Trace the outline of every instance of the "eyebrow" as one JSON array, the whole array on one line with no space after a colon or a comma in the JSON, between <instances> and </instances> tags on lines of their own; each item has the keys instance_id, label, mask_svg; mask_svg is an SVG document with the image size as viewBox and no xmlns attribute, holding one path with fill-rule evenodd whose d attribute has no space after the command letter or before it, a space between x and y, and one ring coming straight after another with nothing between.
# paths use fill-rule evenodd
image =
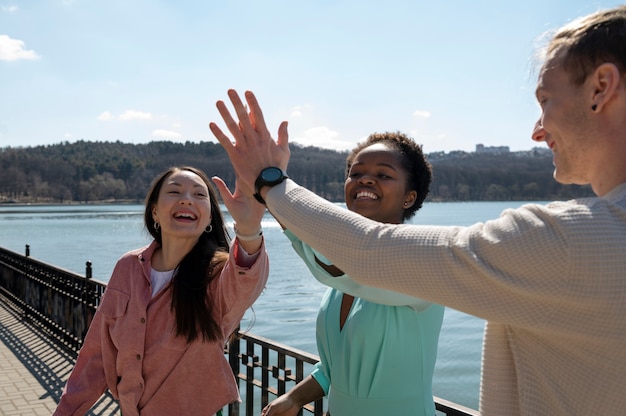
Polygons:
<instances>
[{"instance_id":1,"label":"eyebrow","mask_svg":"<svg viewBox=\"0 0 626 416\"><path fill-rule=\"evenodd\" d=\"M376 163L376 167L385 167L397 172L398 170L395 166L387 163ZM351 165L351 167L364 165L364 163L360 162L356 162Z\"/></svg>"},{"instance_id":2,"label":"eyebrow","mask_svg":"<svg viewBox=\"0 0 626 416\"><path fill-rule=\"evenodd\" d=\"M171 182L167 182L166 185L182 186L184 186L180 183L175 181L169 181ZM195 188L204 188L206 187L201 184L196 184L192 186Z\"/></svg>"}]
</instances>

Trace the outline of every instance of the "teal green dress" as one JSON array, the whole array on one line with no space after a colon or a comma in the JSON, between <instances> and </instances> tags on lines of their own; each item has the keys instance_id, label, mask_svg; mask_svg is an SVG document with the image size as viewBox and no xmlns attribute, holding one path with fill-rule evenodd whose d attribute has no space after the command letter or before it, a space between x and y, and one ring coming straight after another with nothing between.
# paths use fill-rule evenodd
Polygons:
<instances>
[{"instance_id":1,"label":"teal green dress","mask_svg":"<svg viewBox=\"0 0 626 416\"><path fill-rule=\"evenodd\" d=\"M327 262L323 256L299 240L289 230L284 231L317 280L330 287L323 297L316 324L316 337L320 361L311 374L328 395L328 409L331 416L409 415L422 416L435 416L432 388L432 380L437 352L438 339L443 319L444 307L402 294L358 285L347 276L333 277L315 262L315 256L323 262ZM343 327L340 329L340 308L344 292L356 296Z\"/></svg>"}]
</instances>

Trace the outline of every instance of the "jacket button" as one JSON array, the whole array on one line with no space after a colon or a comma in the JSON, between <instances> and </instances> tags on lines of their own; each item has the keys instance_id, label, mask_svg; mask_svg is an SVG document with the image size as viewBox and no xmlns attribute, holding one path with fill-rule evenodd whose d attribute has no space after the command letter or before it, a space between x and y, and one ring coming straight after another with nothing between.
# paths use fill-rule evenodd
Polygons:
<instances>
[{"instance_id":1,"label":"jacket button","mask_svg":"<svg viewBox=\"0 0 626 416\"><path fill-rule=\"evenodd\" d=\"M137 360L141 360L141 355L139 354L136 355Z\"/></svg>"},{"instance_id":2,"label":"jacket button","mask_svg":"<svg viewBox=\"0 0 626 416\"><path fill-rule=\"evenodd\" d=\"M142 317L140 320L140 321L142 324L146 322L145 318Z\"/></svg>"}]
</instances>

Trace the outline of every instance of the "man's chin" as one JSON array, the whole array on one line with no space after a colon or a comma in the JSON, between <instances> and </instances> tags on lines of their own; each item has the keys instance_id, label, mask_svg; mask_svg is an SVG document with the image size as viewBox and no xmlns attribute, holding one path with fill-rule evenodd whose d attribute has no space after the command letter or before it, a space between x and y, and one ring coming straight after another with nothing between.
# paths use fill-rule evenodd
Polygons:
<instances>
[{"instance_id":1,"label":"man's chin","mask_svg":"<svg viewBox=\"0 0 626 416\"><path fill-rule=\"evenodd\" d=\"M559 173L558 169L555 168L555 169L553 173L553 177L557 183L564 185L587 185L591 182L588 181L577 179L571 175L567 175L562 173Z\"/></svg>"}]
</instances>

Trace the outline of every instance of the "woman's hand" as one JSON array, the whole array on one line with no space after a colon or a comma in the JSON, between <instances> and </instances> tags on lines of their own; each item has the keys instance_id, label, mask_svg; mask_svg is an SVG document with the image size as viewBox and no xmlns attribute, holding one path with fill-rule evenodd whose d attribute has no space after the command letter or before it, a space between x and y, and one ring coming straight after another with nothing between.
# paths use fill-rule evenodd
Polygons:
<instances>
[{"instance_id":1,"label":"woman's hand","mask_svg":"<svg viewBox=\"0 0 626 416\"><path fill-rule=\"evenodd\" d=\"M282 395L266 406L262 411L261 416L293 416L297 415L301 407L290 398L289 395Z\"/></svg>"},{"instance_id":2,"label":"woman's hand","mask_svg":"<svg viewBox=\"0 0 626 416\"><path fill-rule=\"evenodd\" d=\"M242 191L242 185L238 179L236 182L235 191L231 193L224 181L218 177L213 177L212 179L216 186L226 207L230 213L235 223L240 234L251 236L261 230L261 221L267 208L252 197L252 193ZM255 253L260 248L262 241L261 235L257 239L238 240L241 247L249 254Z\"/></svg>"},{"instance_id":3,"label":"woman's hand","mask_svg":"<svg viewBox=\"0 0 626 416\"><path fill-rule=\"evenodd\" d=\"M279 397L265 407L262 411L261 416L295 416L303 406L314 401L323 398L325 393L319 383L310 375L308 375L287 393Z\"/></svg>"}]
</instances>

